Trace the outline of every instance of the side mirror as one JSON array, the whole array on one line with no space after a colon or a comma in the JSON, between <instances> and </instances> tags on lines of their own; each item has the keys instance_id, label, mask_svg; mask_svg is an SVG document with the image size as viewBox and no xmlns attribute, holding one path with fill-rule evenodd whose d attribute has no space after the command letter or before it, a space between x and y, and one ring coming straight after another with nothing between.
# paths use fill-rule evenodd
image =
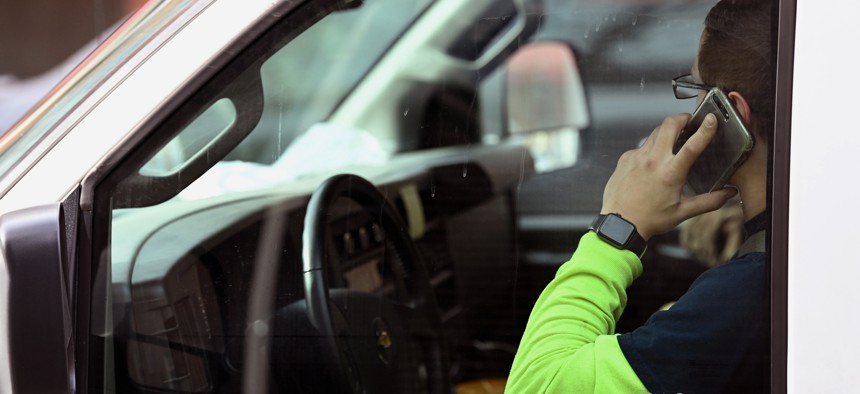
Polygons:
<instances>
[{"instance_id":1,"label":"side mirror","mask_svg":"<svg viewBox=\"0 0 860 394\"><path fill-rule=\"evenodd\" d=\"M57 203L10 212L0 216L0 358L4 361L0 366L0 391L49 393L70 392L73 386L70 380L72 357L72 328L65 274L65 226L62 205Z\"/></svg>"},{"instance_id":2,"label":"side mirror","mask_svg":"<svg viewBox=\"0 0 860 394\"><path fill-rule=\"evenodd\" d=\"M507 132L512 140L528 146L534 159L536 172L543 172L573 166L578 159L580 148L580 131L586 128L590 121L585 92L573 51L569 45L559 42L535 42L522 47L508 60L505 70L505 92Z\"/></svg>"},{"instance_id":3,"label":"side mirror","mask_svg":"<svg viewBox=\"0 0 860 394\"><path fill-rule=\"evenodd\" d=\"M506 65L506 99L508 132L514 134L547 131L569 127L579 130L586 128L590 122L585 92L573 51L567 44L556 42L535 42L520 48L509 60Z\"/></svg>"}]
</instances>

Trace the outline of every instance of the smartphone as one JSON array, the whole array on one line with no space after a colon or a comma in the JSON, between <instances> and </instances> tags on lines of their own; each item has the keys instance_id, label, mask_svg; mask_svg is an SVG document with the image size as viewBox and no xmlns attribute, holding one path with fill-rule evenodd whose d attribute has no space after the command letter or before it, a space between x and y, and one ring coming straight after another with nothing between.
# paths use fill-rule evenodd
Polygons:
<instances>
[{"instance_id":1,"label":"smartphone","mask_svg":"<svg viewBox=\"0 0 860 394\"><path fill-rule=\"evenodd\" d=\"M737 169L747 158L754 145L754 139L741 118L736 112L727 96L718 88L712 88L705 97L694 113L691 119L682 131L674 147L674 152L677 153L681 147L699 128L707 114L712 113L716 116L718 124L716 134L700 156L693 164L688 175L687 184L694 193L699 194L706 193L723 188Z\"/></svg>"}]
</instances>

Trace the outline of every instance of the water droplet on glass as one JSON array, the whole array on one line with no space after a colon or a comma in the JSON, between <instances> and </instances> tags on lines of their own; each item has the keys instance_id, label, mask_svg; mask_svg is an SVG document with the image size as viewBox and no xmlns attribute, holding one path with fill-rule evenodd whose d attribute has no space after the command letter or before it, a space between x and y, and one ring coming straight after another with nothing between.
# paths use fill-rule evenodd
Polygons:
<instances>
[{"instance_id":1,"label":"water droplet on glass","mask_svg":"<svg viewBox=\"0 0 860 394\"><path fill-rule=\"evenodd\" d=\"M645 86L645 80L644 78L645 77L641 78L640 83L640 91L643 91Z\"/></svg>"},{"instance_id":2,"label":"water droplet on glass","mask_svg":"<svg viewBox=\"0 0 860 394\"><path fill-rule=\"evenodd\" d=\"M634 16L634 18L632 22L632 26L636 26L638 21L638 15Z\"/></svg>"},{"instance_id":3,"label":"water droplet on glass","mask_svg":"<svg viewBox=\"0 0 860 394\"><path fill-rule=\"evenodd\" d=\"M268 324L262 321L258 320L252 324L252 328L253 332L256 336L264 336L268 334L269 329Z\"/></svg>"},{"instance_id":4,"label":"water droplet on glass","mask_svg":"<svg viewBox=\"0 0 860 394\"><path fill-rule=\"evenodd\" d=\"M403 113L404 118L406 115L407 117L407 115L409 111L408 107Z\"/></svg>"},{"instance_id":5,"label":"water droplet on glass","mask_svg":"<svg viewBox=\"0 0 860 394\"><path fill-rule=\"evenodd\" d=\"M436 193L436 187L435 183L431 183L430 188L431 194L431 198L434 198Z\"/></svg>"},{"instance_id":6,"label":"water droplet on glass","mask_svg":"<svg viewBox=\"0 0 860 394\"><path fill-rule=\"evenodd\" d=\"M464 165L463 170L463 178L466 178L467 176L467 167L468 166Z\"/></svg>"}]
</instances>

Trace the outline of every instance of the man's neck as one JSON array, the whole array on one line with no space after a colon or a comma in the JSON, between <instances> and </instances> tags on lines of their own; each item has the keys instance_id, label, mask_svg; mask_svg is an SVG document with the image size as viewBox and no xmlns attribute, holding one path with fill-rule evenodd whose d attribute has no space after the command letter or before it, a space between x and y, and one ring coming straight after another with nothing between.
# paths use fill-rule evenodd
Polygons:
<instances>
[{"instance_id":1,"label":"man's neck","mask_svg":"<svg viewBox=\"0 0 860 394\"><path fill-rule=\"evenodd\" d=\"M766 195L766 187L762 188L762 190L749 189L747 185L747 188L741 188L740 196L741 198L741 204L744 216L744 220L747 221L766 210L767 206ZM762 183L763 187L766 184Z\"/></svg>"},{"instance_id":2,"label":"man's neck","mask_svg":"<svg viewBox=\"0 0 860 394\"><path fill-rule=\"evenodd\" d=\"M745 222L749 220L767 209L767 185L768 169L767 149L765 144L759 145L757 143L747 160L735 173L730 182L738 188L742 204L742 208Z\"/></svg>"},{"instance_id":3,"label":"man's neck","mask_svg":"<svg viewBox=\"0 0 860 394\"><path fill-rule=\"evenodd\" d=\"M767 206L767 173L766 169L758 168L759 169L746 167L742 173L733 180L738 188L742 204L742 208L744 216L744 220L747 221L766 210Z\"/></svg>"}]
</instances>

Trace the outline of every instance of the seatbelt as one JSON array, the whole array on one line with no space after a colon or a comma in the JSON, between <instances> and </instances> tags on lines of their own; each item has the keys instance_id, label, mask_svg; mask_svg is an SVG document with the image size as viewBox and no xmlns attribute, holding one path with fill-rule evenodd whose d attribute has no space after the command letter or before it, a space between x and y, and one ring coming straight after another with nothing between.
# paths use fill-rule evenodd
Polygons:
<instances>
[{"instance_id":1,"label":"seatbelt","mask_svg":"<svg viewBox=\"0 0 860 394\"><path fill-rule=\"evenodd\" d=\"M753 252L766 252L766 232L764 229L753 234L742 244L735 256L740 257Z\"/></svg>"}]
</instances>

